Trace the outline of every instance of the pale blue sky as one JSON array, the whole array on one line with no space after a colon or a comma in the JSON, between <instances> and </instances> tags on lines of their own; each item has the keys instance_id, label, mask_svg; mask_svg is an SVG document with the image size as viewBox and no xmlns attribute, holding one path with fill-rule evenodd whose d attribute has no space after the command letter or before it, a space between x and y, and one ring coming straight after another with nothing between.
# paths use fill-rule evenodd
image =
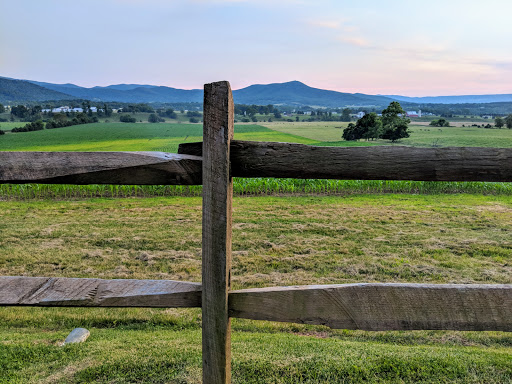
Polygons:
<instances>
[{"instance_id":1,"label":"pale blue sky","mask_svg":"<svg viewBox=\"0 0 512 384\"><path fill-rule=\"evenodd\" d=\"M0 17L0 76L4 76L60 83L70 82L84 86L130 83L164 85L182 88L202 88L203 83L229 79L234 90L251 84L300 80L311 86L341 91L377 94L432 95L497 93L512 93L512 30L509 26L512 4L509 0L431 0L427 1L379 0L337 1L325 0L85 0L80 2L55 0L18 0L3 2Z\"/></svg>"}]
</instances>

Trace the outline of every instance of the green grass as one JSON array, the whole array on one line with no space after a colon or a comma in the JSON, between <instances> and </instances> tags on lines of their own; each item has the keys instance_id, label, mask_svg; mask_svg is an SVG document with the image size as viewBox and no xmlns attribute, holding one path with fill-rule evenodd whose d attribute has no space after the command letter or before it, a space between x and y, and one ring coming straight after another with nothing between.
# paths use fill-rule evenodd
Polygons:
<instances>
[{"instance_id":1,"label":"green grass","mask_svg":"<svg viewBox=\"0 0 512 384\"><path fill-rule=\"evenodd\" d=\"M187 142L202 141L202 124L140 123L98 123L32 132L7 134L0 137L0 150L7 151L153 151L176 152L180 143ZM264 127L255 125L236 125L235 130L235 138L241 140L276 141L286 142L287 141L314 144L316 141L280 132L276 132Z\"/></svg>"},{"instance_id":2,"label":"green grass","mask_svg":"<svg viewBox=\"0 0 512 384\"><path fill-rule=\"evenodd\" d=\"M119 123L101 123L40 131L5 135L0 138L0 150L25 151L153 151L176 152L180 142L202 141L202 125L198 124L142 123L131 124ZM399 192L406 193L458 193L462 192L494 194L512 194L512 186L507 183L439 183L395 181L284 180L263 178L265 179L234 179L234 193L240 195L259 194L318 193L332 193L330 194ZM149 196L201 195L201 187L173 186L72 186L49 185L0 185L0 198L61 198ZM385 141L365 142L328 141L340 136L342 131L339 127L347 123L275 123L267 124L270 128L252 124L239 124L235 126L235 138L241 140L291 142L316 145L364 146L369 145L391 145ZM474 128L467 128L471 135L466 137L460 135L465 132L465 128L451 128L440 131L436 128L422 127L413 127L414 133L409 141L426 146L433 144L441 145L445 142L456 144L467 140L469 144L510 146L512 142L512 130L486 130Z\"/></svg>"},{"instance_id":3,"label":"green grass","mask_svg":"<svg viewBox=\"0 0 512 384\"><path fill-rule=\"evenodd\" d=\"M487 129L472 127L445 127L441 128L419 125L410 125L410 129L411 133L409 138L403 139L396 143L392 143L386 140L364 141L341 141L343 129L337 127L346 127L348 123L333 122L291 123L275 122L273 123L263 123L263 125L273 130L284 133L308 138L312 140L317 140L323 142L316 145L349 146L397 145L402 145L418 147L442 147L455 146L459 147L463 146L476 147L512 147L512 129Z\"/></svg>"},{"instance_id":4,"label":"green grass","mask_svg":"<svg viewBox=\"0 0 512 384\"><path fill-rule=\"evenodd\" d=\"M511 233L512 197L472 195L356 195L344 197L238 197L234 199L233 234L233 288L320 283L324 284L369 281L455 283L512 283L512 242ZM200 282L201 200L198 196L142 199L96 199L77 201L0 202L0 275L176 279ZM458 332L450 331L374 332L333 330L320 326L254 321L234 319L233 324L233 383L512 383L512 334L499 332ZM46 308L0 307L0 383L199 383L201 379L201 317L199 309ZM83 344L64 347L59 346L71 329L80 326L91 329L91 337Z\"/></svg>"}]
</instances>

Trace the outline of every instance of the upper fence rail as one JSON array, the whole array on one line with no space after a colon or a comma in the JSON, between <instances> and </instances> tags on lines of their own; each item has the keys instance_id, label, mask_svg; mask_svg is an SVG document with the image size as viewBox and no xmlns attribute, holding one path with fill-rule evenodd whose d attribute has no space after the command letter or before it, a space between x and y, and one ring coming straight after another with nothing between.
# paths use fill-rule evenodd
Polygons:
<instances>
[{"instance_id":1,"label":"upper fence rail","mask_svg":"<svg viewBox=\"0 0 512 384\"><path fill-rule=\"evenodd\" d=\"M398 146L366 147L325 147L286 143L238 141L232 139L230 146L231 176L245 178L252 177L379 180L512 182L512 148L449 147L445 148L422 148ZM0 183L82 184L177 185L202 185L202 142L180 144L178 154L158 152L0 152Z\"/></svg>"}]
</instances>

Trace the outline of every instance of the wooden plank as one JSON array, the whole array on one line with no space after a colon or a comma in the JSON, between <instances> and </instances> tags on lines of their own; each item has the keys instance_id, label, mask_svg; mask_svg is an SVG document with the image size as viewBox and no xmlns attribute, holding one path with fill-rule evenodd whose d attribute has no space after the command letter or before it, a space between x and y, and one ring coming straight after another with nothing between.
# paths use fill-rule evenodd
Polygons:
<instances>
[{"instance_id":1,"label":"wooden plank","mask_svg":"<svg viewBox=\"0 0 512 384\"><path fill-rule=\"evenodd\" d=\"M229 82L205 84L204 88L203 175L202 274L203 293L202 310L202 333L203 383L214 384L231 383L230 320L228 314L228 291L230 286L231 246L232 179L230 173L230 141L233 137L234 117L234 105Z\"/></svg>"},{"instance_id":2,"label":"wooden plank","mask_svg":"<svg viewBox=\"0 0 512 384\"><path fill-rule=\"evenodd\" d=\"M233 139L231 146L232 176L237 177L313 178L324 179L394 180L441 181L469 181L512 182L512 148L488 148L466 147L434 148L419 148L400 146L348 147L323 147L286 143L237 141ZM179 153L201 156L201 143L180 144Z\"/></svg>"},{"instance_id":3,"label":"wooden plank","mask_svg":"<svg viewBox=\"0 0 512 384\"><path fill-rule=\"evenodd\" d=\"M17 276L1 276L0 281L0 305L5 306L23 305L24 306L95 307L201 307L201 284L195 283L165 280L138 280L120 279L110 280L86 278L23 277Z\"/></svg>"},{"instance_id":4,"label":"wooden plank","mask_svg":"<svg viewBox=\"0 0 512 384\"><path fill-rule=\"evenodd\" d=\"M202 158L195 156L181 155L159 152L0 152L0 183L40 183L63 184L117 184L164 185L174 184L191 185L201 184Z\"/></svg>"},{"instance_id":5,"label":"wooden plank","mask_svg":"<svg viewBox=\"0 0 512 384\"><path fill-rule=\"evenodd\" d=\"M340 329L355 329L375 331L394 330L435 330L512 331L512 285L412 284L347 284L340 285L280 287L231 291L229 300L230 316L250 319L323 325Z\"/></svg>"}]
</instances>

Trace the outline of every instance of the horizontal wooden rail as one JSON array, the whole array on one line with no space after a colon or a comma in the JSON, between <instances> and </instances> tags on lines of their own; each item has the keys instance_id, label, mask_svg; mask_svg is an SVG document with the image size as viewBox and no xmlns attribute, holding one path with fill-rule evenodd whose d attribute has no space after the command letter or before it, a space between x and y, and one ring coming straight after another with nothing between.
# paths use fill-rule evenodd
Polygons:
<instances>
[{"instance_id":1,"label":"horizontal wooden rail","mask_svg":"<svg viewBox=\"0 0 512 384\"><path fill-rule=\"evenodd\" d=\"M197 185L202 183L202 158L195 156L181 155L159 152L0 152L0 183L40 183L63 184L104 184L173 185Z\"/></svg>"},{"instance_id":2,"label":"horizontal wooden rail","mask_svg":"<svg viewBox=\"0 0 512 384\"><path fill-rule=\"evenodd\" d=\"M201 284L196 283L162 280L131 280L127 279L109 280L86 278L61 278L0 276L0 305L4 306L23 305L27 306L90 307L201 307Z\"/></svg>"},{"instance_id":3,"label":"horizontal wooden rail","mask_svg":"<svg viewBox=\"0 0 512 384\"><path fill-rule=\"evenodd\" d=\"M422 148L399 146L349 147L325 147L286 143L237 141L233 140L230 147L231 153L232 173L234 177L314 178L325 179L395 180L440 181L471 181L512 182L512 148L487 148L465 147L435 148ZM201 156L202 143L180 144L178 153Z\"/></svg>"},{"instance_id":4,"label":"horizontal wooden rail","mask_svg":"<svg viewBox=\"0 0 512 384\"><path fill-rule=\"evenodd\" d=\"M241 290L230 293L229 302L230 316L251 319L324 325L340 329L354 329L378 331L385 330L431 330L512 331L512 285L380 284L348 284L342 285L283 287Z\"/></svg>"},{"instance_id":5,"label":"horizontal wooden rail","mask_svg":"<svg viewBox=\"0 0 512 384\"><path fill-rule=\"evenodd\" d=\"M414 284L391 284L357 284L279 287L241 290L229 292L229 316L240 318L324 325L334 328L370 330L477 330L512 331L512 285ZM111 280L79 278L15 277L0 277L0 306L106 307L201 307L201 284L163 280Z\"/></svg>"},{"instance_id":6,"label":"horizontal wooden rail","mask_svg":"<svg viewBox=\"0 0 512 384\"><path fill-rule=\"evenodd\" d=\"M335 179L388 180L512 182L512 148L483 148L465 147L437 148L390 147L320 147L297 144L231 141L231 153L232 175L236 177L314 178ZM175 185L202 185L202 143L187 143L179 145L179 154L156 152L0 152L0 183L102 184Z\"/></svg>"}]
</instances>

